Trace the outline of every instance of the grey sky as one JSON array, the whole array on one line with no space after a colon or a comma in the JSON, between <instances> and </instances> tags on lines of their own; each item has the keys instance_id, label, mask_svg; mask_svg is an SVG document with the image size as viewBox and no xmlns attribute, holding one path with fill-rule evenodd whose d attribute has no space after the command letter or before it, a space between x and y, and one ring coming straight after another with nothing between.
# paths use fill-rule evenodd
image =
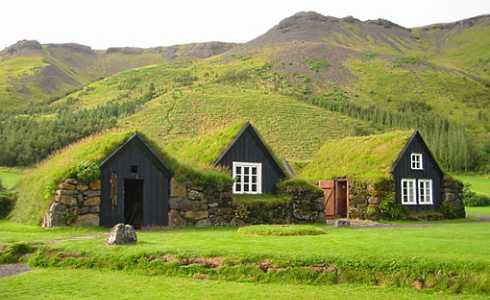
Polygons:
<instances>
[{"instance_id":1,"label":"grey sky","mask_svg":"<svg viewBox=\"0 0 490 300\"><path fill-rule=\"evenodd\" d=\"M490 0L467 0L463 1L445 0L344 0L340 1L326 0L281 0L277 1L255 0L238 1L226 0L193 1L189 0L160 1L154 0L84 0L80 1L56 0L13 0L0 3L0 49L22 39L36 39L43 43L77 42L99 49L115 46L135 46L140 47L163 46L184 43L210 41L245 42L264 32L284 18L300 11L313 10L325 15L340 17L351 15L362 20L384 18L407 27L412 27L444 22L450 22L478 15L490 13Z\"/></svg>"}]
</instances>

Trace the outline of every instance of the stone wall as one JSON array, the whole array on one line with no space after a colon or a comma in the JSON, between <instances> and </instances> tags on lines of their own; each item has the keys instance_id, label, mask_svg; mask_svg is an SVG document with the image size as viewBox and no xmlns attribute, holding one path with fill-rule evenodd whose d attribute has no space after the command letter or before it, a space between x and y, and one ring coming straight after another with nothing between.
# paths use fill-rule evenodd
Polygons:
<instances>
[{"instance_id":1,"label":"stone wall","mask_svg":"<svg viewBox=\"0 0 490 300\"><path fill-rule=\"evenodd\" d=\"M449 218L465 218L465 211L463 198L463 194L464 184L458 181L446 176L443 180L442 189L442 198L441 211Z\"/></svg>"},{"instance_id":2,"label":"stone wall","mask_svg":"<svg viewBox=\"0 0 490 300\"><path fill-rule=\"evenodd\" d=\"M298 188L291 188L283 192L290 198L283 202L273 203L261 201L237 204L233 202L232 186L228 185L221 188L204 188L189 184L183 185L172 180L169 216L169 226L186 226L193 225L197 227L254 224L280 224L291 223L324 222L323 205L323 195L321 191Z\"/></svg>"},{"instance_id":3,"label":"stone wall","mask_svg":"<svg viewBox=\"0 0 490 300\"><path fill-rule=\"evenodd\" d=\"M218 226L230 224L234 216L234 211L232 207L232 187L229 185L219 188L202 187L193 185L189 183L185 184L181 184L172 179L171 186L171 191L169 215L169 226L179 226L194 225L199 227L208 226Z\"/></svg>"},{"instance_id":4,"label":"stone wall","mask_svg":"<svg viewBox=\"0 0 490 300\"><path fill-rule=\"evenodd\" d=\"M99 179L87 185L82 183L75 179L69 178L60 183L57 188L54 198L49 206L48 211L44 217L42 227L50 227L72 225L99 225L99 217L101 197L101 185Z\"/></svg>"}]
</instances>

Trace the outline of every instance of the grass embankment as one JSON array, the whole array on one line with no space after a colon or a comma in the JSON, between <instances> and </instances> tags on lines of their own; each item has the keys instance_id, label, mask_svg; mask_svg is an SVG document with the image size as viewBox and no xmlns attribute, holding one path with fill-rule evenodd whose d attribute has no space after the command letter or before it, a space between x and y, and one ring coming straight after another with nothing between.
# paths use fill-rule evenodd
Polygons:
<instances>
[{"instance_id":1,"label":"grass embankment","mask_svg":"<svg viewBox=\"0 0 490 300\"><path fill-rule=\"evenodd\" d=\"M239 228L238 232L243 235L254 236L294 236L315 235L326 234L327 232L321 228L310 225L253 225Z\"/></svg>"},{"instance_id":2,"label":"grass embankment","mask_svg":"<svg viewBox=\"0 0 490 300\"><path fill-rule=\"evenodd\" d=\"M16 168L2 167L0 167L0 181L3 186L9 189L12 189L17 183L21 176L24 171Z\"/></svg>"},{"instance_id":3,"label":"grass embankment","mask_svg":"<svg viewBox=\"0 0 490 300\"><path fill-rule=\"evenodd\" d=\"M110 132L93 136L80 141L65 148L39 164L27 174L21 178L17 186L18 196L15 206L11 214L13 220L32 224L38 223L45 212L55 188L58 183L63 179L69 176L72 171L83 161L92 162L99 162L133 133L129 131L120 132Z\"/></svg>"},{"instance_id":4,"label":"grass embankment","mask_svg":"<svg viewBox=\"0 0 490 300\"><path fill-rule=\"evenodd\" d=\"M146 276L141 273L87 270L70 270L36 269L30 272L11 277L0 279L0 298L5 299L137 299L153 299L157 298L178 299L300 299L432 299L486 299L481 295L454 295L426 293L421 293L413 290L396 288L355 285L315 286L288 284L258 284L254 283L199 280L161 276Z\"/></svg>"},{"instance_id":5,"label":"grass embankment","mask_svg":"<svg viewBox=\"0 0 490 300\"><path fill-rule=\"evenodd\" d=\"M485 176L483 175L466 175L462 174L460 175L455 175L455 177L462 181L466 184L470 184L471 186L471 190L476 193L485 195L490 197L490 175Z\"/></svg>"},{"instance_id":6,"label":"grass embankment","mask_svg":"<svg viewBox=\"0 0 490 300\"><path fill-rule=\"evenodd\" d=\"M410 287L416 279L422 281L425 289L490 294L490 258L488 251L490 241L487 223L468 223L464 224L441 224L419 227L360 229L337 229L330 227L317 227L326 229L327 234L311 236L254 236L242 235L234 228L206 229L186 229L163 231L143 231L138 233L138 245L113 247L105 245L103 237L97 236L100 232L95 230L93 239L66 240L55 243L44 243L30 259L31 265L44 267L51 266L73 268L109 270L139 270L148 274L190 277L201 276L211 279L238 281L297 283L320 284L354 283L403 287ZM23 238L15 226L6 224L10 230L1 232L0 244L9 245L14 241L21 242ZM45 233L37 232L34 227L26 227L29 241L44 240L58 235L50 230ZM75 231L72 235L81 235Z\"/></svg>"}]
</instances>

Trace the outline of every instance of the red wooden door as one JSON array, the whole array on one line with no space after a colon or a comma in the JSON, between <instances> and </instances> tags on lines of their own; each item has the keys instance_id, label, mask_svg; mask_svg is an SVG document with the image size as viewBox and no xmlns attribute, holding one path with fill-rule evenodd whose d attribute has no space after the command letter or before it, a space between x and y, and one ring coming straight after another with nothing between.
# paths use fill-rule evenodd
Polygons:
<instances>
[{"instance_id":1,"label":"red wooden door","mask_svg":"<svg viewBox=\"0 0 490 300\"><path fill-rule=\"evenodd\" d=\"M319 181L319 187L323 190L324 194L324 213L326 218L334 218L336 217L335 206L335 184L334 180L323 180Z\"/></svg>"},{"instance_id":2,"label":"red wooden door","mask_svg":"<svg viewBox=\"0 0 490 300\"><path fill-rule=\"evenodd\" d=\"M347 187L347 181L343 180L338 180L340 181L336 181L336 187L335 187L337 203L337 216L340 217L347 217Z\"/></svg>"}]
</instances>

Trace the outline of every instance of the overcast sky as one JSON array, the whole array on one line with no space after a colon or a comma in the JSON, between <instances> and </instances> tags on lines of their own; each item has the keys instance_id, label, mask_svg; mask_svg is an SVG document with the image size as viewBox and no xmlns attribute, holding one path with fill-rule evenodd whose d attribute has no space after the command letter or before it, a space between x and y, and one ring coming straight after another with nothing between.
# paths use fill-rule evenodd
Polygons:
<instances>
[{"instance_id":1,"label":"overcast sky","mask_svg":"<svg viewBox=\"0 0 490 300\"><path fill-rule=\"evenodd\" d=\"M351 15L362 20L384 18L407 27L412 27L444 22L450 22L478 15L490 13L490 0L370 0L343 0L339 1L327 0L246 0L242 1L224 0L193 1L187 0L158 1L154 0L43 0L7 0L0 3L0 49L23 39L35 39L43 43L54 43L75 42L87 45L97 49L102 49L113 46L133 46L142 47L163 46L184 43L210 41L243 42L250 40L261 34L284 18L297 12L313 10L325 15L340 17Z\"/></svg>"}]
</instances>

